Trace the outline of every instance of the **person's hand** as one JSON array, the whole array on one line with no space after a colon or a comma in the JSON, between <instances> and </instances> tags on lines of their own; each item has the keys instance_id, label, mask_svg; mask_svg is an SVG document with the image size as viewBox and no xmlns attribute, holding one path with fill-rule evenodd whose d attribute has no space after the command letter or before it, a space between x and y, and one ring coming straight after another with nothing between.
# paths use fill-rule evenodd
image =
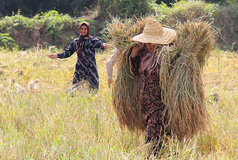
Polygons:
<instances>
[{"instance_id":1,"label":"person's hand","mask_svg":"<svg viewBox=\"0 0 238 160\"><path fill-rule=\"evenodd\" d=\"M108 87L111 88L111 83L112 85L113 80L109 79L108 80Z\"/></svg>"},{"instance_id":2,"label":"person's hand","mask_svg":"<svg viewBox=\"0 0 238 160\"><path fill-rule=\"evenodd\" d=\"M131 56L134 57L136 57L139 53L139 51L143 49L144 45L142 44L139 46L137 46L133 47Z\"/></svg>"},{"instance_id":3,"label":"person's hand","mask_svg":"<svg viewBox=\"0 0 238 160\"><path fill-rule=\"evenodd\" d=\"M105 42L103 45L105 50L108 48L107 44Z\"/></svg>"},{"instance_id":4,"label":"person's hand","mask_svg":"<svg viewBox=\"0 0 238 160\"><path fill-rule=\"evenodd\" d=\"M52 54L48 55L48 57L53 59L57 58L57 54Z\"/></svg>"}]
</instances>

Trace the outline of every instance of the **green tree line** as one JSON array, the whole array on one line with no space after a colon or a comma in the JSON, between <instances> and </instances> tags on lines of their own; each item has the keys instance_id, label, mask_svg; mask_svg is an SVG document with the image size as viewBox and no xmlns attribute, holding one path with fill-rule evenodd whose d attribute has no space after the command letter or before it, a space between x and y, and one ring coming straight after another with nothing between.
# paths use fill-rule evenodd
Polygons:
<instances>
[{"instance_id":1,"label":"green tree line","mask_svg":"<svg viewBox=\"0 0 238 160\"><path fill-rule=\"evenodd\" d=\"M68 14L72 16L80 16L80 13L87 8L92 8L97 0L1 0L0 5L0 16L11 16L13 12L16 13L21 9L22 15L30 17L42 12L46 12L52 10L56 10L61 13Z\"/></svg>"}]
</instances>

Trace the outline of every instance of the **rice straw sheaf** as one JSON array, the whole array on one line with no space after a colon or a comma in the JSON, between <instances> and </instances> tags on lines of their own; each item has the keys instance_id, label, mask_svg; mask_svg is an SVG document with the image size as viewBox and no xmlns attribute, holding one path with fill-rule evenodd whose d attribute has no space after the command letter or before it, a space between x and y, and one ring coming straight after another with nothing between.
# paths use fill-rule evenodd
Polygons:
<instances>
[{"instance_id":1,"label":"rice straw sheaf","mask_svg":"<svg viewBox=\"0 0 238 160\"><path fill-rule=\"evenodd\" d=\"M145 129L145 125L143 120L141 116L141 109L139 101L139 76L132 73L130 63L129 61L131 52L133 46L137 45L139 44L135 42L131 42L131 38L141 33L142 33L143 29L148 18L153 16L146 16L148 17L133 18L122 20L115 18L112 19L112 23L108 23L106 27L103 32L105 36L106 41L114 44L118 51L117 54L117 59L116 63L117 69L117 76L115 82L113 86L113 91L112 96L114 109L118 116L119 122L122 127L127 127L131 132L143 130Z\"/></svg>"},{"instance_id":2,"label":"rice straw sheaf","mask_svg":"<svg viewBox=\"0 0 238 160\"><path fill-rule=\"evenodd\" d=\"M211 31L211 25L205 22L188 22L177 27L177 37L172 48L167 47L163 47L162 52L159 48L155 51L158 56L158 65L160 65L160 80L162 100L166 106L164 114L168 120L168 127L171 128L173 133L181 140L185 137L191 138L200 131L205 130L209 120L204 101L204 92L202 78L202 69L205 63L205 61L213 47L214 41L213 34ZM139 100L139 76L132 73L130 63L130 57L133 45L134 46L139 44L135 42L131 42L131 38L141 33L145 24L147 17L146 18L122 20L124 21L114 18L111 24L108 24L106 30L104 30L108 42L113 42L118 50L116 67L117 65L117 76L113 87L113 91L112 95L114 108L122 127L127 127L130 131L143 130L145 129L145 124L141 115L141 108Z\"/></svg>"},{"instance_id":3,"label":"rice straw sheaf","mask_svg":"<svg viewBox=\"0 0 238 160\"><path fill-rule=\"evenodd\" d=\"M120 124L123 127L127 126L128 129L132 132L136 131L143 130L145 129L145 125L142 118L141 113L141 109L139 101L139 75L135 75L131 72L130 68L130 56L132 48L135 44L136 43L132 43L127 49L121 50L120 56L118 60L117 67L117 77L114 84L113 88L113 92L112 96L114 109L117 114Z\"/></svg>"},{"instance_id":4,"label":"rice straw sheaf","mask_svg":"<svg viewBox=\"0 0 238 160\"><path fill-rule=\"evenodd\" d=\"M133 18L121 20L118 18L112 18L112 22L107 24L105 28L102 32L105 36L105 40L110 43L113 43L117 49L120 49L127 48L129 44L130 46L131 40L131 38L141 33L142 33L144 27L146 22L146 19L149 17L144 17L138 18L134 17L136 18Z\"/></svg>"},{"instance_id":5,"label":"rice straw sheaf","mask_svg":"<svg viewBox=\"0 0 238 160\"><path fill-rule=\"evenodd\" d=\"M206 57L208 57L213 47L214 43L214 39L213 34L211 30L211 25L206 22L186 22L185 24L178 27L177 34L177 38L174 44L173 52L164 52L164 54L160 54L158 58L161 65L160 74L160 81L162 93L162 99L166 106L165 112L169 122L168 125L172 130L175 135L181 140L185 137L187 138L191 138L199 132L205 130L209 121L209 117L205 107L204 100L204 92L202 78L202 69L205 63Z\"/></svg>"}]
</instances>

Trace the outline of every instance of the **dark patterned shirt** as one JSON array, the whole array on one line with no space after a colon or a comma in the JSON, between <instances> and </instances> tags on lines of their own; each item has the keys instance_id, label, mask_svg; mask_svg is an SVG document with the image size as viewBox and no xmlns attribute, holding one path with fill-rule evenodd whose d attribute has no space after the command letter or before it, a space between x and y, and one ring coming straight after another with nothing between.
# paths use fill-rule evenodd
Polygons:
<instances>
[{"instance_id":1,"label":"dark patterned shirt","mask_svg":"<svg viewBox=\"0 0 238 160\"><path fill-rule=\"evenodd\" d=\"M80 82L82 80L86 80L90 83L92 88L98 90L99 86L99 79L96 61L95 54L95 50L98 49L104 49L103 43L99 40L96 38L92 36L89 40L86 40L85 44L85 48L84 52L85 54L85 58L83 59L82 60L79 56L75 67L75 71L73 79L73 84ZM74 53L76 50L76 48L77 42L79 38L75 38L72 43L67 47L63 53L58 53L57 56L59 58L67 58L74 54Z\"/></svg>"},{"instance_id":2,"label":"dark patterned shirt","mask_svg":"<svg viewBox=\"0 0 238 160\"><path fill-rule=\"evenodd\" d=\"M158 70L161 69L159 65L155 68L151 74L148 74L147 70L141 71L141 63L143 59L146 55L149 56L153 56L153 54L149 53L145 53L132 58L131 59L132 71L136 74L140 74L140 104L142 108L142 114L146 127L145 133L147 138L155 140L159 140L159 139L163 138L164 134L171 135L170 130L166 129L165 130L164 124L167 124L166 119L162 119L165 106L161 99L161 91L159 78L159 74Z\"/></svg>"}]
</instances>

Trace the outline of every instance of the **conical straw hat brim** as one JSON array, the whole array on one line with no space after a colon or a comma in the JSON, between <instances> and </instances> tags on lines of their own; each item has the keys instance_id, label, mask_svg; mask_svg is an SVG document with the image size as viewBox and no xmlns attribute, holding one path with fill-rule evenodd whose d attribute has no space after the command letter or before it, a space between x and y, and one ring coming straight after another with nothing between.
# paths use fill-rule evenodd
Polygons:
<instances>
[{"instance_id":1,"label":"conical straw hat brim","mask_svg":"<svg viewBox=\"0 0 238 160\"><path fill-rule=\"evenodd\" d=\"M161 35L157 34L151 35L153 34L144 33L144 32L132 38L132 41L136 41L144 43L162 44L169 44L176 38L176 34L177 35L175 30L163 27L163 34Z\"/></svg>"}]
</instances>

